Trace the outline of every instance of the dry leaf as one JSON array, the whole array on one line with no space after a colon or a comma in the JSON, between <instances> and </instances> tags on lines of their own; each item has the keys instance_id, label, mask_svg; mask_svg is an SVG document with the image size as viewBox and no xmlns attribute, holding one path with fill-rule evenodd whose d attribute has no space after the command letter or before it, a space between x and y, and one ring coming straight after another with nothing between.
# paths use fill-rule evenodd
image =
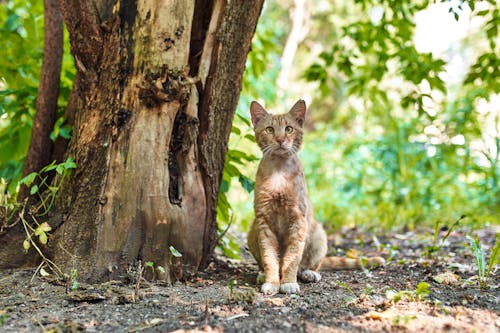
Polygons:
<instances>
[{"instance_id":1,"label":"dry leaf","mask_svg":"<svg viewBox=\"0 0 500 333\"><path fill-rule=\"evenodd\" d=\"M444 272L433 277L433 280L437 282L438 283L446 285L451 285L455 286L460 284L461 280L461 278L457 275L449 271Z\"/></svg>"},{"instance_id":2,"label":"dry leaf","mask_svg":"<svg viewBox=\"0 0 500 333\"><path fill-rule=\"evenodd\" d=\"M355 249L351 249L353 248L349 249L346 253L346 257L348 258L355 259L359 258L359 252Z\"/></svg>"}]
</instances>

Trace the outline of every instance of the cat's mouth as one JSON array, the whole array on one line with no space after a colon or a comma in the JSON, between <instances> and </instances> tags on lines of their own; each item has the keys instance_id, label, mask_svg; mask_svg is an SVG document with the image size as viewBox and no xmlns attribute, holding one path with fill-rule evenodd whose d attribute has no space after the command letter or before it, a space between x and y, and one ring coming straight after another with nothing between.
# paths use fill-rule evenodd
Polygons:
<instances>
[{"instance_id":1,"label":"cat's mouth","mask_svg":"<svg viewBox=\"0 0 500 333\"><path fill-rule=\"evenodd\" d=\"M277 145L273 151L273 152L280 155L288 154L289 150L290 152L290 147L289 147L285 145Z\"/></svg>"}]
</instances>

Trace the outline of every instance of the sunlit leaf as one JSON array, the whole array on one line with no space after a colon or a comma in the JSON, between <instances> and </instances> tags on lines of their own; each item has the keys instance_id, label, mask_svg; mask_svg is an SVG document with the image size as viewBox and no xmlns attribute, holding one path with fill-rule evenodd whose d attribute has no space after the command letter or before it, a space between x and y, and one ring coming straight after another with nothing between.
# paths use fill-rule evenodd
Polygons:
<instances>
[{"instance_id":1,"label":"sunlit leaf","mask_svg":"<svg viewBox=\"0 0 500 333\"><path fill-rule=\"evenodd\" d=\"M182 255L177 249L172 246L169 246L169 250L171 254L175 257L182 257Z\"/></svg>"}]
</instances>

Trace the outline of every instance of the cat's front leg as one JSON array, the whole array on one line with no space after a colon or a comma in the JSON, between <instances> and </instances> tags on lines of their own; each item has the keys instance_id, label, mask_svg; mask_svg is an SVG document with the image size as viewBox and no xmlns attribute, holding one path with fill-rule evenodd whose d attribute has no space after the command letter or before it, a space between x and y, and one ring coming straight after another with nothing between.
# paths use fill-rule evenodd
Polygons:
<instances>
[{"instance_id":1,"label":"cat's front leg","mask_svg":"<svg viewBox=\"0 0 500 333\"><path fill-rule=\"evenodd\" d=\"M261 287L262 292L267 295L273 295L278 293L280 287L279 270L279 244L276 236L265 223L259 224L259 244L262 266L265 276L265 281Z\"/></svg>"},{"instance_id":2,"label":"cat's front leg","mask_svg":"<svg viewBox=\"0 0 500 333\"><path fill-rule=\"evenodd\" d=\"M290 232L283 257L281 268L281 275L280 292L288 294L295 294L300 292L300 288L297 282L297 275L299 267L304 251L306 234L307 230L306 224L300 220L290 228Z\"/></svg>"}]
</instances>

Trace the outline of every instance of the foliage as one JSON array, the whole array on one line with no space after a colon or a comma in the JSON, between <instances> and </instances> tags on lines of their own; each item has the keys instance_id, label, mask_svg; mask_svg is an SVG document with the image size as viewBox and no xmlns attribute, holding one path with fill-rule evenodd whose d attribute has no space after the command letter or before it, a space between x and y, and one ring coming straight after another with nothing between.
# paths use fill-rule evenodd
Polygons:
<instances>
[{"instance_id":1,"label":"foliage","mask_svg":"<svg viewBox=\"0 0 500 333\"><path fill-rule=\"evenodd\" d=\"M341 2L312 2L313 9L308 33L298 50L293 64L294 78L284 92L275 84L281 70L280 61L291 23L289 16L292 0L266 2L248 57L242 92L232 129L217 208L221 249L229 257L238 257L241 244L236 234L228 231L231 225L246 231L253 217L252 202L253 181L260 153L255 143L248 110L251 100L262 100L268 109L284 112L290 99L306 98L310 108L304 145L300 154L317 218L332 228L344 225L399 226L433 225L466 214L471 225L498 223L500 204L500 115L497 105L500 91L498 31L500 12L495 0L478 1L464 0L436 4L427 0L357 0ZM2 206L12 205L29 141L34 112L42 55L43 29L43 7L40 1L5 0L0 8L0 37L4 58L0 65L0 197ZM451 18L461 22L469 16L480 24L443 53L420 50L416 44L417 16L433 6L447 6ZM74 68L66 32L58 118L51 137L69 137L72 129L64 125L63 113L74 77ZM452 52L467 60L465 73L455 81L449 81ZM50 207L53 197L49 190L43 211ZM22 180L29 184L33 177L44 180L42 172ZM42 195L36 186L31 186L32 195Z\"/></svg>"},{"instance_id":2,"label":"foliage","mask_svg":"<svg viewBox=\"0 0 500 333\"><path fill-rule=\"evenodd\" d=\"M332 4L322 2L313 13L309 34L296 55L294 70L307 81L290 82L290 91L279 91L276 81L280 71L279 60L290 24L288 17L290 2L267 3L258 26L247 65L242 94L230 141L219 206L226 209L218 215L224 230L231 224L246 231L253 217L251 193L228 181L238 179L241 173L253 180L257 162L251 158L235 164L231 151L235 149L256 156L261 155L253 141L248 106L252 99L262 100L268 108L285 111L284 99L295 91L302 93L295 98L311 97L308 130L300 155L316 216L328 226L358 225L388 227L435 225L434 243L427 248L429 256L439 251L443 243L462 218L449 225L445 237L438 237L442 222L457 216L468 216L467 223L475 227L500 222L497 212L500 206L500 111L494 105L499 93L498 22L500 18L499 10L494 1L463 1L434 4L428 1L390 0L376 1L357 0ZM462 24L469 18L482 23L482 28L473 29L444 53L421 51L416 42L417 16L428 9L447 6L450 17ZM471 59L463 75L454 81L450 79L451 54ZM221 239L225 249L230 248L234 258L241 243L232 235Z\"/></svg>"},{"instance_id":3,"label":"foliage","mask_svg":"<svg viewBox=\"0 0 500 333\"><path fill-rule=\"evenodd\" d=\"M305 143L306 176L314 193L326 192L328 187L340 192L329 207L324 205L325 197L314 200L321 219L328 221L340 215L340 223L372 221L379 225L410 225L458 213L484 217L491 222L495 220L493 212L498 209L500 194L498 187L498 150L479 151L475 148L485 135L485 117L477 109L478 100L489 100L490 94L498 92L498 52L485 51L471 67L461 87L453 91L458 98L447 100L450 91L442 78L446 71L447 62L431 53L420 53L413 43L415 15L430 4L426 1L396 1L399 5L394 7L394 1L355 1L357 10L368 13L381 12L380 18L364 15L351 18L338 28L342 36L328 49L319 54L319 62L313 64L305 71L305 79L319 83L320 99L327 99L332 87L341 92L332 128L319 123L311 141ZM492 22L498 21L498 8L492 5L475 15L492 17L486 23L490 45L495 48ZM495 111L486 111L486 118L498 122L493 116ZM339 153L328 152L328 147L334 147ZM499 133L495 141L498 147ZM474 3L468 3L472 10ZM323 167L325 172L317 171Z\"/></svg>"},{"instance_id":4,"label":"foliage","mask_svg":"<svg viewBox=\"0 0 500 333\"><path fill-rule=\"evenodd\" d=\"M35 109L35 103L38 90L40 70L43 54L43 2L31 0L27 1L13 0L5 0L0 9L0 45L3 57L0 63L0 176L9 184L8 189L11 194L15 192L15 187L20 177L25 156L28 148ZM65 47L61 77L58 118L54 131L50 137L54 140L59 135L67 138L70 134L70 128L63 124L63 115L74 77L74 71L73 59L69 52L68 33L64 37Z\"/></svg>"},{"instance_id":5,"label":"foliage","mask_svg":"<svg viewBox=\"0 0 500 333\"><path fill-rule=\"evenodd\" d=\"M40 170L39 172L32 172L19 181L20 186L22 184L26 186L30 189L30 195L37 195L40 201L39 206L35 209L39 217L47 214L52 207L57 193L62 185L65 179L69 174L69 170L76 168L76 165L72 157L68 157L66 161L58 164L54 161ZM49 183L48 179L54 170L60 177L56 178L56 180ZM47 191L40 193L40 188L47 188Z\"/></svg>"}]
</instances>

